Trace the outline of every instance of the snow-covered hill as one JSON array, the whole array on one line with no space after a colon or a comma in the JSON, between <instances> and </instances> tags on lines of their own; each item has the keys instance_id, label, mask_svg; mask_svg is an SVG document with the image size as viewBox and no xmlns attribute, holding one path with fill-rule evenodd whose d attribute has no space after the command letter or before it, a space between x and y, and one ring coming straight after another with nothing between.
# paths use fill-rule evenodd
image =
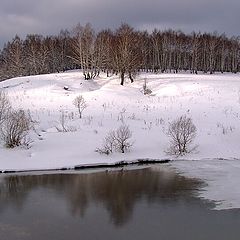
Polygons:
<instances>
[{"instance_id":1,"label":"snow-covered hill","mask_svg":"<svg viewBox=\"0 0 240 240\"><path fill-rule=\"evenodd\" d=\"M92 81L84 81L81 72L68 72L66 73L54 74L11 79L0 83L0 88L7 92L12 104L16 108L22 108L31 112L32 117L36 122L35 127L37 132L31 134L33 141L31 149L6 149L1 145L0 152L0 170L18 170L53 169L84 164L105 163L111 163L123 160L131 160L147 158L158 159L176 159L172 156L167 156L165 152L170 142L166 134L169 122L184 114L190 116L197 127L198 133L195 142L198 146L197 152L188 155L181 160L170 164L184 174L206 179L209 184L205 189L211 189L211 195L204 191L201 195L213 200L224 200L228 202L222 207L240 207L240 191L234 188L234 192L228 199L222 188L233 189L240 177L240 119L240 74L193 75L187 74L142 74L138 76L133 84L128 83L123 86L119 86L119 79L116 75L108 79L103 73L99 78ZM94 149L101 146L105 134L119 126L123 123L128 124L133 133L134 144L131 152L124 154L116 153L110 156L99 155ZM85 99L89 107L83 112L83 119L78 118L77 110L73 104L73 99L81 94ZM77 131L64 133L56 131L62 111L67 117L66 126ZM148 88L152 89L152 94L148 96L144 95L142 91L145 78ZM69 86L69 91L64 90L64 86ZM219 183L224 184L221 188L217 188Z\"/></svg>"}]
</instances>

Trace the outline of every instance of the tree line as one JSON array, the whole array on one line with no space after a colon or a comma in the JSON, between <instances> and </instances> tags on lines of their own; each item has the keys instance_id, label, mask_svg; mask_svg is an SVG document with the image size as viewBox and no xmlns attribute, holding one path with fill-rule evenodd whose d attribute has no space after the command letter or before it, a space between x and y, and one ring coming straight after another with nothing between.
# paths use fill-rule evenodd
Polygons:
<instances>
[{"instance_id":1,"label":"tree line","mask_svg":"<svg viewBox=\"0 0 240 240\"><path fill-rule=\"evenodd\" d=\"M240 69L240 41L239 37L232 37L230 38L223 34L213 33L196 33L186 34L180 31L169 30L161 31L156 29L150 33L147 31L138 31L127 24L122 24L118 29L114 30L107 29L96 32L90 24L83 25L77 24L71 31L67 30L63 30L57 35L47 36L35 35L27 35L25 39L16 36L10 41L6 43L0 52L0 80L8 79L13 77L52 73L75 69L81 69L86 80L95 78L103 70L109 77L113 74L119 74L122 86L127 77L134 82L134 77L139 71L152 72L170 72L189 71L196 74L200 71L205 73L224 72L238 73Z\"/></svg>"}]
</instances>

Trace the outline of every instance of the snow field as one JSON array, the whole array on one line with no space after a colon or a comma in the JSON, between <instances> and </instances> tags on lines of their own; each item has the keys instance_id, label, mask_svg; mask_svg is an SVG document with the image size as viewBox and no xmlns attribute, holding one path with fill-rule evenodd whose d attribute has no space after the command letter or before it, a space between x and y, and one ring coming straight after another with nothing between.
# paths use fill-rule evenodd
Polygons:
<instances>
[{"instance_id":1,"label":"snow field","mask_svg":"<svg viewBox=\"0 0 240 240\"><path fill-rule=\"evenodd\" d=\"M127 83L123 86L119 86L119 80L117 76L106 78L104 74L93 81L84 81L80 71L10 79L0 83L0 87L7 92L14 108L22 108L30 111L35 124L35 132L30 133L33 143L30 149L19 148L11 150L0 147L0 170L28 170L53 169L84 164L111 163L124 160L128 161L145 158L160 159L170 159L177 160L170 164L182 174L206 180L207 185L199 195L204 198L217 201L221 201L217 208L231 208L240 207L240 192L236 186L240 178L240 150L239 146L240 132L240 74L193 75L187 74L140 74L133 84ZM187 114L193 121L197 128L197 136L195 142L198 146L197 151L180 159L173 156L169 156L165 153L169 140L166 134L169 122L184 114ZM103 139L108 132L115 129L123 123L128 125L133 133L134 144L132 150L126 154L115 153L110 156L100 155L94 150L101 145ZM89 107L83 112L83 119L79 119L77 111L73 104L74 98L81 94L85 99ZM60 127L60 118L62 111L66 117L65 125L73 131L65 133L57 131L56 127ZM147 87L152 90L152 94L148 96L143 95L142 90L144 79L147 79ZM64 86L69 86L69 91L63 90Z\"/></svg>"}]
</instances>

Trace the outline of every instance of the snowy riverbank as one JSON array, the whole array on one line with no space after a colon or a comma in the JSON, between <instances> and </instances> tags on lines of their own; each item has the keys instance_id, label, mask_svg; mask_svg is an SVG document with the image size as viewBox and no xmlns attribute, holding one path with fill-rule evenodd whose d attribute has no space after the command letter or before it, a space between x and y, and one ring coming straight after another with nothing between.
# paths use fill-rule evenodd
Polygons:
<instances>
[{"instance_id":1,"label":"snowy riverbank","mask_svg":"<svg viewBox=\"0 0 240 240\"><path fill-rule=\"evenodd\" d=\"M212 200L223 200L222 208L240 207L240 192L236 187L240 177L240 150L239 146L240 132L240 74L195 75L185 74L140 74L133 84L128 83L124 86L120 86L118 77L106 78L104 74L94 81L84 81L80 72L67 72L69 73L53 74L12 79L0 83L0 87L6 91L14 107L29 110L35 122L36 133L32 131L31 136L33 142L31 148L6 149L1 145L0 152L0 170L29 170L70 168L74 166L88 164L111 164L121 161L132 161L138 159L172 159L177 160L170 164L183 174L205 179L209 186L201 195ZM182 114L186 114L193 119L198 131L195 142L198 146L197 151L184 157L185 161L180 161L172 156L168 156L165 151L168 147L169 140L166 134L168 123ZM100 155L94 150L101 145L103 139L107 132L120 126L123 122L129 126L133 134L134 145L130 152L125 154L115 153L110 156ZM81 120L78 117L77 111L72 103L74 98L80 94L84 97L88 105ZM66 126L76 131L64 133L57 131L60 115L63 110L66 116ZM143 95L142 90L144 79L147 79L147 86L153 91L150 96ZM69 86L69 91L64 90L64 86Z\"/></svg>"}]
</instances>

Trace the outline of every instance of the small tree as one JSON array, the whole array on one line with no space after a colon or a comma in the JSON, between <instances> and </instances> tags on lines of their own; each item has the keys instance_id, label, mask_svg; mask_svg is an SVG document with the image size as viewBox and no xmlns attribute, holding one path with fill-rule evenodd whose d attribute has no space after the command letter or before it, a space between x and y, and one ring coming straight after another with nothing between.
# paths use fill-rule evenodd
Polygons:
<instances>
[{"instance_id":1,"label":"small tree","mask_svg":"<svg viewBox=\"0 0 240 240\"><path fill-rule=\"evenodd\" d=\"M128 140L132 137L132 133L127 125L122 125L116 130L115 135L115 149L120 152L123 153L129 149L132 145L132 143Z\"/></svg>"},{"instance_id":2,"label":"small tree","mask_svg":"<svg viewBox=\"0 0 240 240\"><path fill-rule=\"evenodd\" d=\"M168 153L176 155L183 155L192 151L195 148L190 148L196 136L197 129L195 125L193 123L191 118L189 118L185 115L184 115L169 124L168 135L170 138L170 146L168 150Z\"/></svg>"},{"instance_id":3,"label":"small tree","mask_svg":"<svg viewBox=\"0 0 240 240\"><path fill-rule=\"evenodd\" d=\"M11 111L8 115L7 119L4 122L1 127L1 137L4 142L6 147L11 148L22 145L28 145L29 143L29 139L28 141L27 136L32 127L32 120L30 114L29 114L22 110L17 110L19 111Z\"/></svg>"},{"instance_id":4,"label":"small tree","mask_svg":"<svg viewBox=\"0 0 240 240\"><path fill-rule=\"evenodd\" d=\"M0 125L6 120L8 115L11 108L11 105L9 100L6 94L2 91L0 91Z\"/></svg>"},{"instance_id":5,"label":"small tree","mask_svg":"<svg viewBox=\"0 0 240 240\"><path fill-rule=\"evenodd\" d=\"M124 153L130 149L130 148L133 144L130 140L132 136L132 133L127 125L123 125L118 128L118 129L114 131L110 131L104 139L104 142L102 148L97 148L96 151L102 154L108 154L106 155L113 153L114 151Z\"/></svg>"},{"instance_id":6,"label":"small tree","mask_svg":"<svg viewBox=\"0 0 240 240\"><path fill-rule=\"evenodd\" d=\"M84 97L80 95L76 97L73 102L74 106L78 109L80 120L82 117L82 115L83 111L87 108L87 105L84 98L82 98Z\"/></svg>"}]
</instances>

